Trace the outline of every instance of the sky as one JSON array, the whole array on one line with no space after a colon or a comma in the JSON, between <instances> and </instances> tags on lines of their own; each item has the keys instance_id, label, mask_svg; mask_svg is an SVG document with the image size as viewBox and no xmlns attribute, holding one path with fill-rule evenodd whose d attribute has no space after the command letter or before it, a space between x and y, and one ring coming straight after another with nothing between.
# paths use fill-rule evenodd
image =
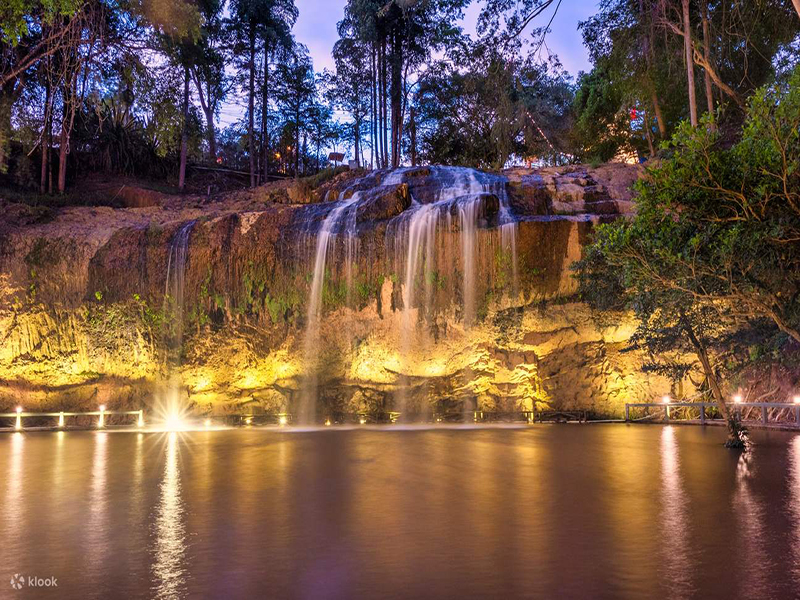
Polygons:
<instances>
[{"instance_id":1,"label":"sky","mask_svg":"<svg viewBox=\"0 0 800 600\"><path fill-rule=\"evenodd\" d=\"M293 30L296 40L308 47L316 71L335 68L331 53L334 43L338 40L337 24L343 17L346 0L295 0L300 14ZM566 70L575 77L580 71L588 71L592 68L578 28L578 23L596 13L598 0L562 0L551 26L551 32L546 39L546 49L558 56ZM237 121L246 110L246 99L229 99L220 114L223 126ZM466 33L474 36L478 15L483 4L482 0L474 0L466 10L462 27ZM552 8L534 22L532 26L545 26L553 13Z\"/></svg>"},{"instance_id":2,"label":"sky","mask_svg":"<svg viewBox=\"0 0 800 600\"><path fill-rule=\"evenodd\" d=\"M294 29L296 39L307 46L314 61L315 69L319 71L326 67L332 70L333 66L331 50L338 37L336 25L343 17L346 0L295 0L299 11L299 17ZM597 0L562 0L546 42L551 52L558 55L567 71L576 76L579 70L588 71L591 67L586 49L583 45L580 33L577 29L578 22L586 19L597 12ZM465 18L462 26L466 32L474 35L478 14L483 3L479 0L474 0L465 12ZM545 26L552 13L552 8L534 22L536 26Z\"/></svg>"}]
</instances>

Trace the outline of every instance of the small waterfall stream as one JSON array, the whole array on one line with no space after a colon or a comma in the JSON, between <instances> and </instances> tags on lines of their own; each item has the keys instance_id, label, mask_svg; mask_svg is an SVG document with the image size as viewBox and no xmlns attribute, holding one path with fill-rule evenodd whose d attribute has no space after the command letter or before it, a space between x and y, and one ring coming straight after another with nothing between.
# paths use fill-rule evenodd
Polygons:
<instances>
[{"instance_id":1,"label":"small waterfall stream","mask_svg":"<svg viewBox=\"0 0 800 600\"><path fill-rule=\"evenodd\" d=\"M335 248L337 236L344 226L347 237L347 265L346 270L349 290L355 244L353 240L356 236L355 225L355 214L360 195L358 191L345 201L346 192L342 192L338 200L339 204L325 218L317 234L312 279L307 310L307 320L304 343L305 364L308 370L298 409L298 423L309 424L314 422L316 417L315 412L319 371L318 367L319 353L320 322L323 305L323 294L325 281L327 258L330 250Z\"/></svg>"},{"instance_id":2,"label":"small waterfall stream","mask_svg":"<svg viewBox=\"0 0 800 600\"><path fill-rule=\"evenodd\" d=\"M156 398L156 405L163 418L166 427L171 430L178 429L181 425L182 415L187 411L182 400L181 382L176 370L180 366L183 346L184 319L185 279L186 267L189 255L190 235L197 221L190 221L181 226L170 241L165 284L164 311L168 333L166 373L166 380Z\"/></svg>"},{"instance_id":3,"label":"small waterfall stream","mask_svg":"<svg viewBox=\"0 0 800 600\"><path fill-rule=\"evenodd\" d=\"M192 230L196 222L190 221L183 225L176 233L170 242L167 266L164 301L164 312L168 318L170 326L170 340L169 349L171 354L177 351L177 357L170 357L173 364L179 364L183 338L183 327L185 284L185 271L188 258L189 241Z\"/></svg>"}]
</instances>

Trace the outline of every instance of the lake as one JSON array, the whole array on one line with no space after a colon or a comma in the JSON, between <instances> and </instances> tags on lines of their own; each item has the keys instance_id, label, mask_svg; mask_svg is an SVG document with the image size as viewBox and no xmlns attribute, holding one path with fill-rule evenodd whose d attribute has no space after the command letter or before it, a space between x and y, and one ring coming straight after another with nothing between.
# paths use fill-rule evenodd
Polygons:
<instances>
[{"instance_id":1,"label":"lake","mask_svg":"<svg viewBox=\"0 0 800 600\"><path fill-rule=\"evenodd\" d=\"M791 598L800 596L800 436L778 432L753 432L757 446L746 455L723 448L724 430L686 426L597 424L506 427L332 427L311 431L259 428L175 433L97 432L33 432L0 434L0 598L727 598ZM57 587L30 587L27 577L56 578ZM16 573L25 578L19 591L8 583Z\"/></svg>"}]
</instances>

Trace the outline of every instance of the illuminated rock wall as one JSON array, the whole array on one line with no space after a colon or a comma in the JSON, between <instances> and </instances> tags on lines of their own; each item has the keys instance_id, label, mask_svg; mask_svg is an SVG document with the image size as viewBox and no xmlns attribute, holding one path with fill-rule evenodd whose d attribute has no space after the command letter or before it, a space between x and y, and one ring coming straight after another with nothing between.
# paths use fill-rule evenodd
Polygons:
<instances>
[{"instance_id":1,"label":"illuminated rock wall","mask_svg":"<svg viewBox=\"0 0 800 600\"><path fill-rule=\"evenodd\" d=\"M176 328L165 294L169 245L183 225L193 220L186 263L180 375L187 401L201 412L296 410L308 372L308 349L303 347L317 233L331 206L264 203L258 191L210 202L203 199L174 199L154 208L65 208L47 222L9 218L0 229L0 411L21 402L31 409L93 408L101 402L115 408L150 404L154 388L166 377L169 344ZM579 257L594 224L631 211L629 186L639 172L622 164L595 169L579 168L507 172L508 199L516 220L516 270L510 263L489 214L475 232L475 323L464 326L464 268L459 230L440 232L435 248L437 268L422 272L413 306L405 307L403 289L408 282L392 235L400 216L435 187L430 169L418 169L394 186L381 174L332 184L328 198L360 192L359 214L352 214L357 237L338 236L331 247L322 290L318 343L314 355L317 372L318 415L339 411L383 413L402 404L413 413L472 410L509 411L534 408L586 408L600 415L620 415L624 402L665 393L668 382L641 373L639 356L620 353L631 326L624 315L603 315L604 327L575 297L569 265ZM496 212L489 197L478 209Z\"/></svg>"}]
</instances>

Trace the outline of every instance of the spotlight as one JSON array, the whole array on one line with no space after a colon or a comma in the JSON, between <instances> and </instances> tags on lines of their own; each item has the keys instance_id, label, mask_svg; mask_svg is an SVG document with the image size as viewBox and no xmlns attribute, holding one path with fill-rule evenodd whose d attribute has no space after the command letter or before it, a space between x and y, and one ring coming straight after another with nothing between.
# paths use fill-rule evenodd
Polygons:
<instances>
[{"instance_id":1,"label":"spotlight","mask_svg":"<svg viewBox=\"0 0 800 600\"><path fill-rule=\"evenodd\" d=\"M742 396L737 394L733 398L734 403L742 403Z\"/></svg>"},{"instance_id":2,"label":"spotlight","mask_svg":"<svg viewBox=\"0 0 800 600\"><path fill-rule=\"evenodd\" d=\"M662 398L662 402L666 404L669 404L671 401L671 397L668 395L664 395Z\"/></svg>"}]
</instances>

